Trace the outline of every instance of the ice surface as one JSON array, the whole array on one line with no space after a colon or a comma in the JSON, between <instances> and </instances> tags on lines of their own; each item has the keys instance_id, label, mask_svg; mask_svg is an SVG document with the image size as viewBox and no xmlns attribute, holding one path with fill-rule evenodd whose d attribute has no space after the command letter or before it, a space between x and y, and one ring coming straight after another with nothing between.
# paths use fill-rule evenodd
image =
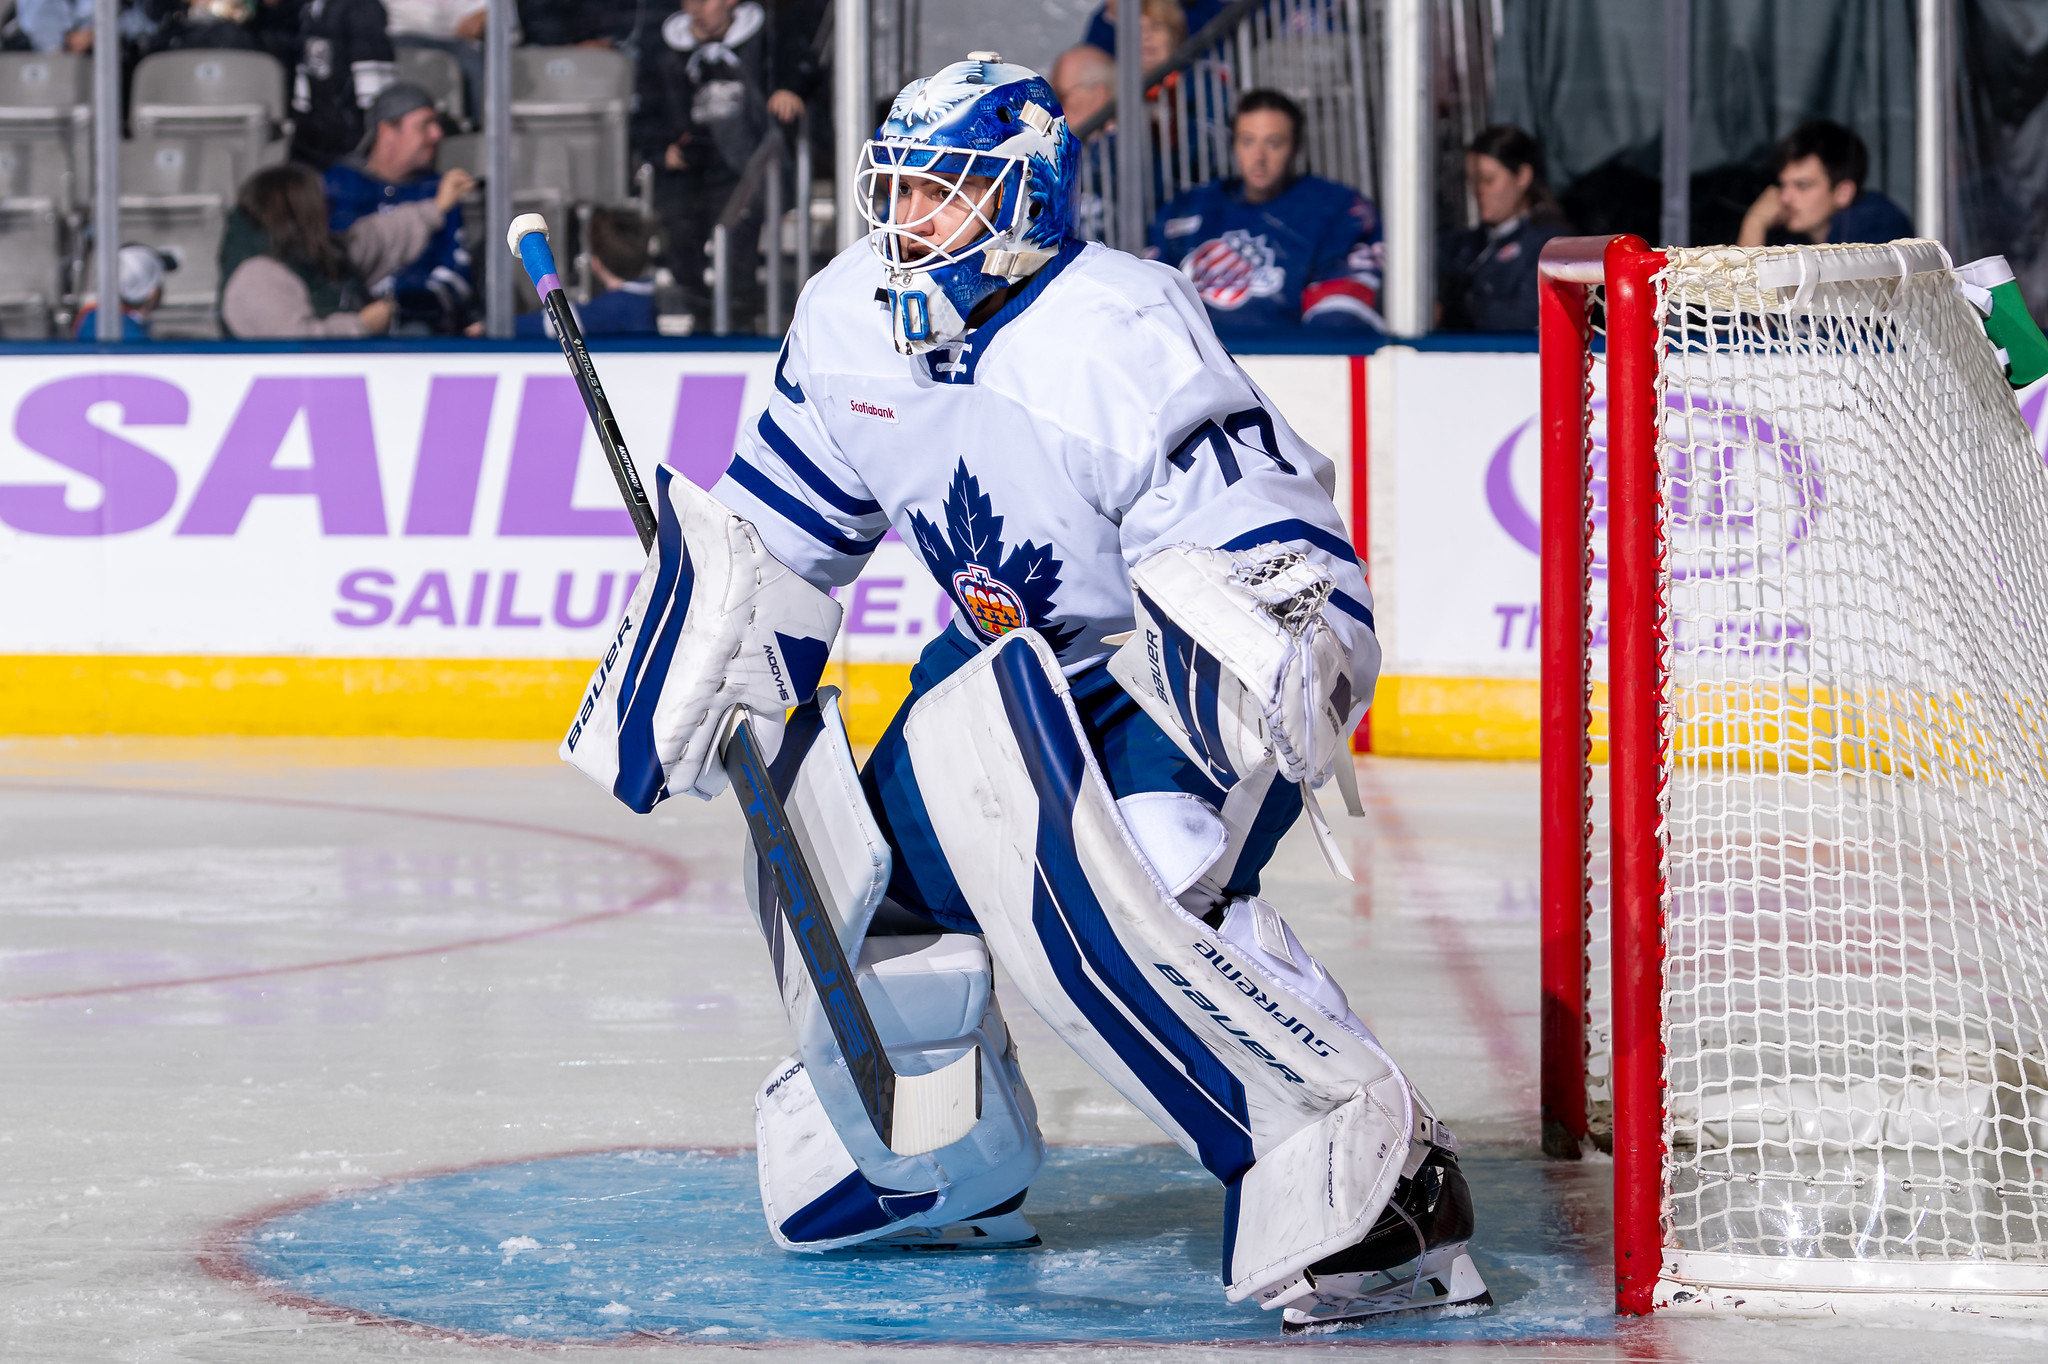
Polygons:
<instances>
[{"instance_id":1,"label":"ice surface","mask_svg":"<svg viewBox=\"0 0 2048 1364\"><path fill-rule=\"evenodd\" d=\"M1001 1352L990 1332L1075 1343L1033 1351L1033 1360L1118 1358L1150 1344L1177 1360L1272 1350L1422 1349L1433 1362L1521 1352L1548 1360L1739 1358L1746 1364L1899 1358L2043 1359L2041 1330L1967 1318L1860 1323L1615 1322L1607 1315L1604 1165L1549 1166L1535 1156L1535 780L1530 766L1369 762L1360 770L1370 816L1338 825L1360 884L1332 882L1307 837L1289 838L1263 888L1470 1147L1481 1228L1476 1254L1501 1303L1493 1314L1282 1343L1270 1316L1224 1303L1215 1283L1221 1200L1212 1186L1018 1004L1008 1011L1057 1159L1029 1202L1047 1246L1000 1256L779 1256L760 1227L751 1184L751 1095L790 1040L734 872L741 825L729 802L678 801L634 818L534 745L171 740L0 743L0 1359L35 1361L530 1357L530 1348L451 1339L406 1323L551 1335L572 1317L589 1338L688 1325L693 1356L784 1337L770 1357L842 1359L862 1331L945 1344L948 1361ZM397 1207L424 1216L379 1266ZM236 1254L279 1281L263 1286L234 1272ZM293 1295L388 1313L328 1312Z\"/></svg>"}]
</instances>

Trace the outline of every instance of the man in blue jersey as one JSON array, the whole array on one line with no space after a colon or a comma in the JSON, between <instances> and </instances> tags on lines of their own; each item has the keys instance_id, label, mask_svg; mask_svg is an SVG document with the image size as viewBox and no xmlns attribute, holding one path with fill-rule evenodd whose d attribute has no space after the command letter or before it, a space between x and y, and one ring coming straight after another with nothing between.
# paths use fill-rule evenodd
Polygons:
<instances>
[{"instance_id":1,"label":"man in blue jersey","mask_svg":"<svg viewBox=\"0 0 2048 1364\"><path fill-rule=\"evenodd\" d=\"M331 231L342 236L357 219L412 201L436 197L444 176L433 169L443 134L440 114L430 93L416 83L398 82L384 87L366 111L364 138L356 151L328 168L323 181L329 204ZM459 204L448 211L442 225L417 257L399 268L389 279L388 288L397 303L401 323L438 334L481 333L480 301L472 282L470 257L462 242L462 211ZM458 169L446 173L469 182L468 173ZM379 294L387 287L385 281L369 281Z\"/></svg>"},{"instance_id":2,"label":"man in blue jersey","mask_svg":"<svg viewBox=\"0 0 2048 1364\"><path fill-rule=\"evenodd\" d=\"M1022 1201L1044 1158L1034 1107L994 1000L991 958L1061 1038L1215 1176L1226 1192L1222 1277L1228 1297L1280 1312L1294 1328L1484 1300L1486 1289L1466 1250L1474 1216L1452 1137L1259 887L1282 833L1305 818L1334 870L1349 876L1314 793L1342 765L1380 665L1368 587L1331 496L1335 475L1221 345L1191 284L1175 269L1080 240L1070 217L1077 144L1049 84L1029 70L979 52L902 91L857 173L869 238L835 257L802 291L764 410L709 495L660 470L656 548L562 754L637 810L682 789L709 799L725 787L717 736L737 705L776 735L772 771L833 906L885 1051L925 1076L979 1053L979 1097L964 1135L909 1145L872 1122L757 869L746 874L799 1042L755 1098L763 1207L778 1245L809 1252L863 1244L992 1247L1036 1243ZM919 554L957 611L912 672L910 695L858 776L820 676L840 613L825 590L852 582L892 528Z\"/></svg>"},{"instance_id":3,"label":"man in blue jersey","mask_svg":"<svg viewBox=\"0 0 2048 1364\"><path fill-rule=\"evenodd\" d=\"M1374 205L1353 189L1319 177L1292 173L1301 142L1303 112L1293 100L1276 90L1248 91L1238 102L1232 121L1232 147L1240 175L1196 187L1162 208L1151 229L1148 255L1176 266L1195 284L1218 334L1225 337L1308 325L1341 329L1385 329L1378 307L1382 265L1381 223Z\"/></svg>"}]
</instances>

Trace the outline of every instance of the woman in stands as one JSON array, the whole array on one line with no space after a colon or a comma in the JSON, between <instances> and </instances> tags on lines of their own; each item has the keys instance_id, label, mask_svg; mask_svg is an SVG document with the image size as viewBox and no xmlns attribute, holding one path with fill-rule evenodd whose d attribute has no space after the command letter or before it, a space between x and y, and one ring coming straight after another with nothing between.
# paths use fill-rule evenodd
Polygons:
<instances>
[{"instance_id":1,"label":"woman in stands","mask_svg":"<svg viewBox=\"0 0 2048 1364\"><path fill-rule=\"evenodd\" d=\"M439 229L449 208L472 183L466 175L450 173L436 198L404 203L360 219L341 238L330 233L328 205L319 174L306 167L290 164L264 168L244 182L226 227L221 254L223 331L240 339L379 335L389 329L394 307L389 299L370 299L363 280L382 278L418 254Z\"/></svg>"},{"instance_id":2,"label":"woman in stands","mask_svg":"<svg viewBox=\"0 0 2048 1364\"><path fill-rule=\"evenodd\" d=\"M1466 152L1467 179L1479 210L1479 226L1445 233L1438 250L1438 326L1449 331L1533 331L1537 325L1538 258L1545 242L1570 231L1544 176L1541 147L1531 135L1511 125L1495 125L1480 132Z\"/></svg>"}]
</instances>

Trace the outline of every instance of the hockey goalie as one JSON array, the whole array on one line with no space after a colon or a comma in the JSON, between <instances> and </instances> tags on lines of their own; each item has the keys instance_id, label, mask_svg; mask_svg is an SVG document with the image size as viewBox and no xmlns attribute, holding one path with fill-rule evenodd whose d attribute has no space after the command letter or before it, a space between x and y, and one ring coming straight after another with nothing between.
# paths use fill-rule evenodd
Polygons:
<instances>
[{"instance_id":1,"label":"hockey goalie","mask_svg":"<svg viewBox=\"0 0 2048 1364\"><path fill-rule=\"evenodd\" d=\"M761 1192L771 1235L786 1249L1035 1245L1024 1197L1045 1156L1033 1102L993 990L993 961L1064 1041L1219 1180L1226 1194L1221 1276L1227 1298L1281 1311L1292 1329L1488 1299L1466 1248L1474 1217L1452 1137L1260 888L1260 872L1296 819L1307 818L1333 868L1347 875L1316 798L1370 699L1379 664L1369 593L1332 501L1333 465L1300 439L1217 341L1198 296L1173 269L1077 239L1070 210L1077 145L1046 80L984 52L905 87L864 156L858 183L870 233L809 283L798 303L765 410L710 494L660 471L657 537L644 575L563 746L564 756L638 810L684 790L709 800L729 784L718 752L735 714L754 716L773 783L885 1055L903 1078L972 1066L963 1123L922 1143L879 1131L838 1040L845 1005L803 957L762 858L750 850L746 881L798 1040L756 1096ZM828 589L851 582L891 527L916 549L957 609L911 673L911 693L862 769L856 769L831 689L818 685L840 612Z\"/></svg>"}]
</instances>

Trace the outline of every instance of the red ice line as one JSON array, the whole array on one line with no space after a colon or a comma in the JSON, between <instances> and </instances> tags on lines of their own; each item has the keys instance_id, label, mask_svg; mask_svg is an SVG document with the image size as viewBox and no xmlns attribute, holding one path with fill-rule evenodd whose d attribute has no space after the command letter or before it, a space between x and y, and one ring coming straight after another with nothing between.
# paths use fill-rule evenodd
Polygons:
<instances>
[{"instance_id":1,"label":"red ice line","mask_svg":"<svg viewBox=\"0 0 2048 1364\"><path fill-rule=\"evenodd\" d=\"M1512 1091L1527 1083L1531 1071L1523 1040L1463 928L1454 916L1439 911L1429 914L1425 921L1433 931L1436 948L1470 1015L1486 1039L1488 1056L1500 1080ZM1367 783L1365 798L1391 837L1403 872L1432 903L1440 903L1440 894L1406 818L1382 790Z\"/></svg>"},{"instance_id":2,"label":"red ice line","mask_svg":"<svg viewBox=\"0 0 2048 1364\"><path fill-rule=\"evenodd\" d=\"M279 797L258 797L112 786L0 782L0 791L86 795L140 796L167 799L270 806L437 821L566 839L607 847L651 861L667 874L656 885L624 904L547 924L429 946L315 961L305 963L0 998L0 1005L39 1003L277 976L431 956L523 940L633 914L681 894L689 879L686 866L670 855L613 838L491 818L386 807Z\"/></svg>"}]
</instances>

